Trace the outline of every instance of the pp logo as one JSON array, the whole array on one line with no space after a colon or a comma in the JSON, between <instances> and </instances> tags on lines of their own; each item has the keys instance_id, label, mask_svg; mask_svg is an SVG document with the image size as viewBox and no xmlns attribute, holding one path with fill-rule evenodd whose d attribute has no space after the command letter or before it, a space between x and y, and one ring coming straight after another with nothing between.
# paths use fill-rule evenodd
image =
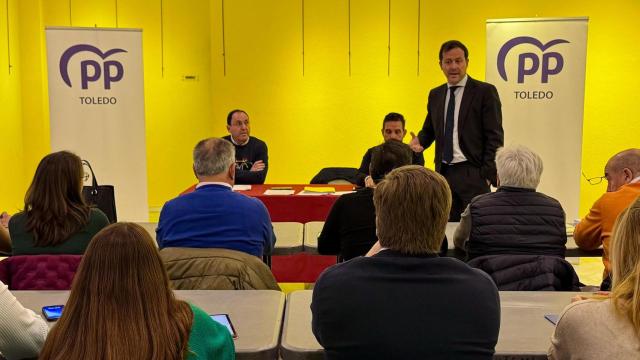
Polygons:
<instances>
[{"instance_id":1,"label":"pp logo","mask_svg":"<svg viewBox=\"0 0 640 360\"><path fill-rule=\"evenodd\" d=\"M543 52L542 59L534 53L530 52L525 52L518 55L518 74L517 83L524 83L525 76L530 76L535 74L541 70L541 83L548 83L550 76L558 74L562 71L564 64L564 60L561 54L557 52L545 52L550 48L558 44L565 43L569 43L569 41L562 39L554 39L545 44L535 38L526 36L512 38L504 44L498 53L497 62L498 71L503 80L508 81L505 66L506 57L510 50L515 47L522 44L530 44L536 46ZM555 66L551 67L551 59L555 60ZM526 60L530 60L529 67Z\"/></svg>"},{"instance_id":2,"label":"pp logo","mask_svg":"<svg viewBox=\"0 0 640 360\"><path fill-rule=\"evenodd\" d=\"M102 64L93 60L82 60L80 63L80 70L81 88L87 90L90 82L96 82L103 76L104 88L107 90L111 89L111 84L121 80L124 75L124 70L123 66L120 62L113 60L104 61ZM116 48L109 50L104 53L99 49L94 46L86 44L78 44L67 49L62 55L60 59L59 68L62 79L69 87L73 87L69 76L68 67L70 59L76 54L85 51L91 52L97 55L103 60L114 54L128 51Z\"/></svg>"}]
</instances>

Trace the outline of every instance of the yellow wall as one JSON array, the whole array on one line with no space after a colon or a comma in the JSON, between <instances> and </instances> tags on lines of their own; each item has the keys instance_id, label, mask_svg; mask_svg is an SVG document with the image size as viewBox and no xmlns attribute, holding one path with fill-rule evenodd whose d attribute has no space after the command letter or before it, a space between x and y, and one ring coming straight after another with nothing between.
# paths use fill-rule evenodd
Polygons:
<instances>
[{"instance_id":1,"label":"yellow wall","mask_svg":"<svg viewBox=\"0 0 640 360\"><path fill-rule=\"evenodd\" d=\"M422 0L418 16L418 0L391 0L391 34L389 38L389 0L351 0L351 71L349 75L349 34L347 0L304 0L304 49L303 44L303 0L224 0L224 50L222 44L222 0L163 0L162 20L159 0L90 0L70 2L66 0L9 0L13 56L18 67L8 76L4 9L0 9L0 115L3 125L0 150L11 155L6 167L16 170L9 180L3 178L0 194L0 209L18 206L38 160L49 150L46 68L43 27L48 26L99 26L143 28L145 96L150 207L157 207L193 182L189 152L196 141L204 137L225 135L225 115L231 108L246 108L252 120L252 133L269 143L270 155L269 183L305 183L323 166L357 166L365 149L381 141L379 131L382 118L389 110L405 114L410 130L418 131L424 117L427 90L445 81L437 65L437 50L442 42L454 37L466 43L470 50L470 75L483 80L485 63L485 20L491 18L589 16L589 28L583 144L583 168L590 177L601 174L606 159L618 150L634 146L640 129L640 112L634 94L635 71L640 67L640 50L637 44L640 3L633 0L615 0L604 2L569 0L562 2L529 0L513 3L491 0L446 3ZM604 185L591 187L583 181L581 192L581 215L604 190ZM197 81L183 81L185 75L197 75ZM434 151L425 153L429 165Z\"/></svg>"},{"instance_id":2,"label":"yellow wall","mask_svg":"<svg viewBox=\"0 0 640 360\"><path fill-rule=\"evenodd\" d=\"M9 1L9 27L7 27L7 8L4 2L0 9L0 139L0 155L2 166L2 176L0 182L0 209L8 211L12 213L20 209L26 188L23 163L24 155L22 117L20 102L21 74L18 32L17 11L17 1Z\"/></svg>"}]
</instances>

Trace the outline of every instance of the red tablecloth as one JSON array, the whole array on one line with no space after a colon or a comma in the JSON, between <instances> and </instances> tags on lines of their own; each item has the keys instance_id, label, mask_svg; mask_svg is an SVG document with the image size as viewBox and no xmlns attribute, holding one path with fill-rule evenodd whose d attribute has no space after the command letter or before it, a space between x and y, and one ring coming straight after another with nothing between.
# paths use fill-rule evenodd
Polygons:
<instances>
[{"instance_id":1,"label":"red tablecloth","mask_svg":"<svg viewBox=\"0 0 640 360\"><path fill-rule=\"evenodd\" d=\"M306 223L312 221L324 221L338 196L329 194L325 195L311 195L307 196L299 195L263 195L264 191L273 187L291 187L297 193L303 190L305 186L319 187L320 186L332 186L338 191L344 191L353 190L353 185L296 185L287 184L283 185L252 185L252 189L248 191L240 191L240 192L260 199L266 206L273 222L295 222Z\"/></svg>"},{"instance_id":2,"label":"red tablecloth","mask_svg":"<svg viewBox=\"0 0 640 360\"><path fill-rule=\"evenodd\" d=\"M312 221L324 221L338 196L329 194L325 195L264 195L265 190L275 187L290 187L294 190L296 194L301 191L307 186L316 187L324 187L329 186L334 187L336 191L346 191L353 190L353 185L329 185L271 184L265 185L252 185L251 190L238 192L244 194L260 199L265 205L273 222L295 222L306 223ZM181 193L184 194L195 190L195 184Z\"/></svg>"},{"instance_id":3,"label":"red tablecloth","mask_svg":"<svg viewBox=\"0 0 640 360\"><path fill-rule=\"evenodd\" d=\"M265 205L273 222L295 222L306 223L312 221L324 221L338 196L334 195L312 195L308 196L298 195L264 195L264 191L273 187L292 187L296 194L306 186L322 187L331 186L338 191L346 191L354 189L352 185L324 185L276 184L267 184L263 185L252 185L251 190L238 192L260 199ZM336 263L336 257L304 254L277 256L272 256L272 271L278 282L304 282L309 283L314 282L322 271L327 267ZM182 193L187 193L195 190L195 184Z\"/></svg>"}]
</instances>

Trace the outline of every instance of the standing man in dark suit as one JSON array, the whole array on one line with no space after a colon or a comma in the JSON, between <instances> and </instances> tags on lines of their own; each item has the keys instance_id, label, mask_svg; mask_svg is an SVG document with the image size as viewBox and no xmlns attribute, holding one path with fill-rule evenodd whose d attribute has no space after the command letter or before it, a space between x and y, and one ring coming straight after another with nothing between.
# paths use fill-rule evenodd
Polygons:
<instances>
[{"instance_id":1,"label":"standing man in dark suit","mask_svg":"<svg viewBox=\"0 0 640 360\"><path fill-rule=\"evenodd\" d=\"M466 72L468 64L468 51L465 45L455 40L449 40L442 45L439 52L439 64L448 82L433 89L429 93L427 108L428 112L422 129L417 137L412 133L410 145L414 151L421 151L428 147L435 141L435 167L448 181L452 194L452 204L449 221L459 221L461 214L473 197L490 191L490 185L497 186L495 156L497 149L503 145L504 139L502 124L501 103L495 86L470 78Z\"/></svg>"}]
</instances>

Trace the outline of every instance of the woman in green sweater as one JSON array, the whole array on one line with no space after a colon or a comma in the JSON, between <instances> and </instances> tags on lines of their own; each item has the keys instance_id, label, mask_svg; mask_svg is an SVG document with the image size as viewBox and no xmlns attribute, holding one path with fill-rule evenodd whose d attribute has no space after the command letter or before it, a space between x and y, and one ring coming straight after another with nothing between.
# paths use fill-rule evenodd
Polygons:
<instances>
[{"instance_id":1,"label":"woman in green sweater","mask_svg":"<svg viewBox=\"0 0 640 360\"><path fill-rule=\"evenodd\" d=\"M90 207L86 204L82 195L83 184L82 180L84 172L81 160L77 155L67 151L62 151L48 154L40 161L31 184L25 196L25 203L23 211L11 217L9 221L9 231L13 255L52 254L83 254L91 238L101 229L109 224L108 218L100 210Z\"/></svg>"},{"instance_id":2,"label":"woman in green sweater","mask_svg":"<svg viewBox=\"0 0 640 360\"><path fill-rule=\"evenodd\" d=\"M98 233L89 245L76 274L72 288L62 316L50 332L39 358L46 360L52 359L69 360L92 359L116 360L123 359L186 359L190 360L215 359L235 359L234 345L229 331L223 326L215 322L202 310L193 305L176 299L170 287L169 280L156 246L150 236L141 226L130 223L118 223L109 226Z\"/></svg>"}]
</instances>

